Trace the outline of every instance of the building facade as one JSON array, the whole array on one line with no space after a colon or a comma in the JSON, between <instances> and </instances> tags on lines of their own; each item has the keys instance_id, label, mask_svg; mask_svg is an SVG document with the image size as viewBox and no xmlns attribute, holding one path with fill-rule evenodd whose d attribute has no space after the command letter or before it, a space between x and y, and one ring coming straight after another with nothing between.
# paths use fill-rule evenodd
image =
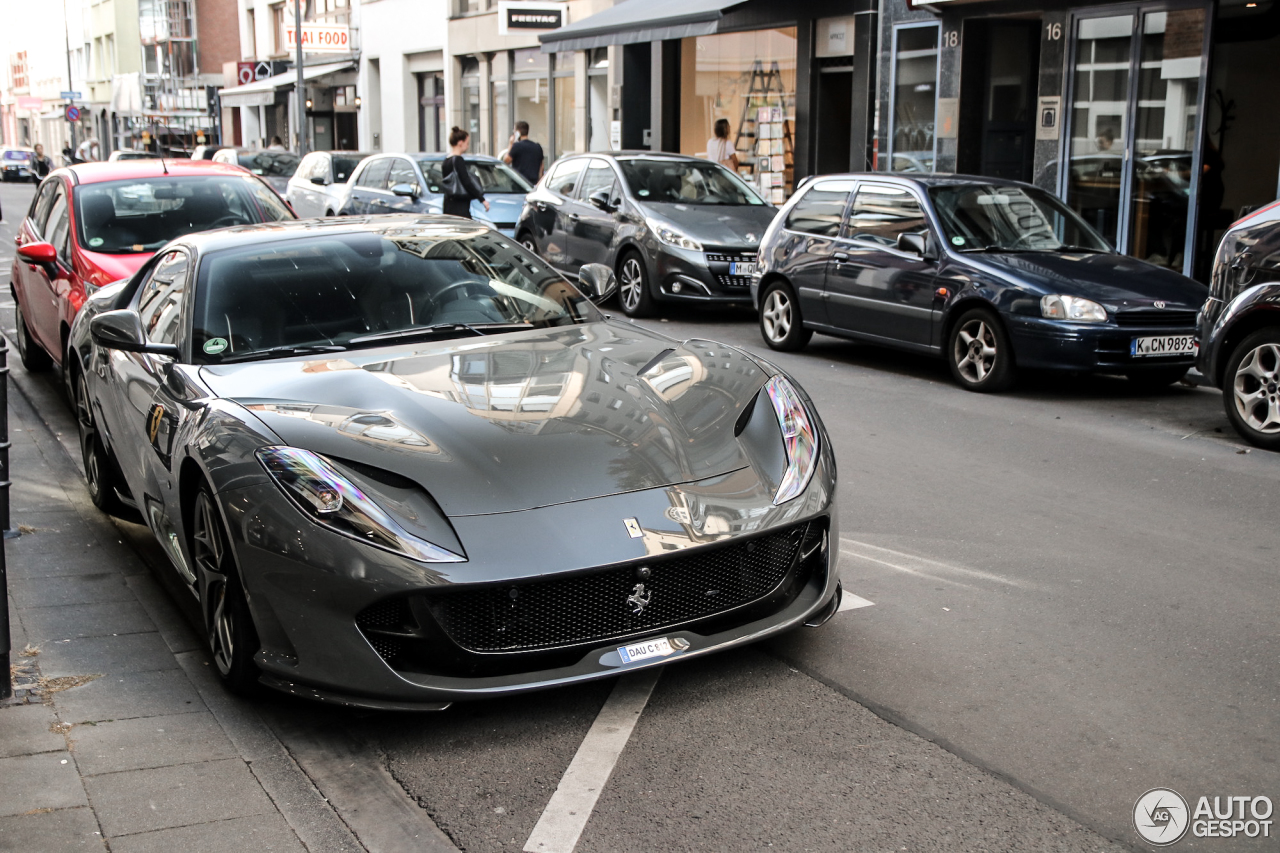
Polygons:
<instances>
[{"instance_id":1,"label":"building facade","mask_svg":"<svg viewBox=\"0 0 1280 853\"><path fill-rule=\"evenodd\" d=\"M449 0L363 0L361 14L364 28L358 87L361 99L360 149L368 151L441 151L447 131L445 75Z\"/></svg>"}]
</instances>

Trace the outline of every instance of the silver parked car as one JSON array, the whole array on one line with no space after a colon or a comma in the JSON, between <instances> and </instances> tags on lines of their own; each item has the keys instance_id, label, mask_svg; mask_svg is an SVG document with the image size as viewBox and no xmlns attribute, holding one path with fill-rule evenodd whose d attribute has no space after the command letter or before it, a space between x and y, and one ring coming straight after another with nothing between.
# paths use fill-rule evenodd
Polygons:
<instances>
[{"instance_id":1,"label":"silver parked car","mask_svg":"<svg viewBox=\"0 0 1280 853\"><path fill-rule=\"evenodd\" d=\"M300 217L333 216L340 210L347 193L347 184L357 165L371 154L363 152L337 151L314 151L305 156L299 164L293 176L289 179L285 197Z\"/></svg>"}]
</instances>

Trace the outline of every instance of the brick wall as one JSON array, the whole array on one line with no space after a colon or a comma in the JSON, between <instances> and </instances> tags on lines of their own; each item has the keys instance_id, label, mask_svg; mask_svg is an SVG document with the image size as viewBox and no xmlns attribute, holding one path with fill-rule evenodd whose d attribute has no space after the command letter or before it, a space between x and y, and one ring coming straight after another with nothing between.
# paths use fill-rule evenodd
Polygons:
<instances>
[{"instance_id":1,"label":"brick wall","mask_svg":"<svg viewBox=\"0 0 1280 853\"><path fill-rule=\"evenodd\" d=\"M237 0L196 0L198 66L202 74L218 73L226 62L233 62L240 59L240 48L237 13Z\"/></svg>"}]
</instances>

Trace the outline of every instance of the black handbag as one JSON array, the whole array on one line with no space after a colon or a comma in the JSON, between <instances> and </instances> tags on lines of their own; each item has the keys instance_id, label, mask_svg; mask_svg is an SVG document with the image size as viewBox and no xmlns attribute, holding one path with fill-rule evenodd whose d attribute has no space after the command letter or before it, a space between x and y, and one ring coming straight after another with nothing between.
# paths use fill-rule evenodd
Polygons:
<instances>
[{"instance_id":1,"label":"black handbag","mask_svg":"<svg viewBox=\"0 0 1280 853\"><path fill-rule=\"evenodd\" d=\"M465 197L469 195L461 176L461 168L465 168L465 161L459 156L455 158L450 158L453 166L452 170L447 174L442 174L441 186L444 196Z\"/></svg>"}]
</instances>

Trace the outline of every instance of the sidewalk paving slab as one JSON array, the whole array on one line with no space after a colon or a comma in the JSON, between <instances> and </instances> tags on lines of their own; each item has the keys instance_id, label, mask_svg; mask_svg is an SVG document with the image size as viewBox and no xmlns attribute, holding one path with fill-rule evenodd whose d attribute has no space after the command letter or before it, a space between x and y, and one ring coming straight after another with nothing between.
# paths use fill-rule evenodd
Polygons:
<instances>
[{"instance_id":1,"label":"sidewalk paving slab","mask_svg":"<svg viewBox=\"0 0 1280 853\"><path fill-rule=\"evenodd\" d=\"M0 816L19 815L41 809L60 809L87 805L84 787L70 753L65 748L61 751L11 757L0 759Z\"/></svg>"},{"instance_id":2,"label":"sidewalk paving slab","mask_svg":"<svg viewBox=\"0 0 1280 853\"><path fill-rule=\"evenodd\" d=\"M272 814L230 819L219 823L166 829L112 839L112 853L174 853L178 851L197 851L207 853L305 853L305 849L280 816Z\"/></svg>"},{"instance_id":3,"label":"sidewalk paving slab","mask_svg":"<svg viewBox=\"0 0 1280 853\"><path fill-rule=\"evenodd\" d=\"M119 635L86 637L55 641L39 642L41 671L47 677L70 676L82 674L97 669L113 673L125 673L167 670L179 668L172 653L157 631L152 630L144 633L124 633Z\"/></svg>"},{"instance_id":4,"label":"sidewalk paving slab","mask_svg":"<svg viewBox=\"0 0 1280 853\"><path fill-rule=\"evenodd\" d=\"M133 599L133 594L121 576L115 572L105 573L100 571L94 574L47 577L9 580L9 593L19 607L73 605L126 601Z\"/></svg>"},{"instance_id":5,"label":"sidewalk paving slab","mask_svg":"<svg viewBox=\"0 0 1280 853\"><path fill-rule=\"evenodd\" d=\"M109 603L44 607L27 607L24 612L24 622L28 635L37 643L54 640L82 637L97 637L151 631L153 627L144 609L136 600L123 600Z\"/></svg>"},{"instance_id":6,"label":"sidewalk paving slab","mask_svg":"<svg viewBox=\"0 0 1280 853\"><path fill-rule=\"evenodd\" d=\"M61 721L72 724L176 714L202 710L204 706L185 674L179 670L109 674L81 686L65 691L58 695L56 702Z\"/></svg>"},{"instance_id":7,"label":"sidewalk paving slab","mask_svg":"<svg viewBox=\"0 0 1280 853\"><path fill-rule=\"evenodd\" d=\"M67 750L66 737L51 731L50 727L58 722L52 708L41 704L0 707L0 758Z\"/></svg>"},{"instance_id":8,"label":"sidewalk paving slab","mask_svg":"<svg viewBox=\"0 0 1280 853\"><path fill-rule=\"evenodd\" d=\"M162 767L186 763L235 758L240 756L210 712L204 710L187 714L138 718L74 727L70 733L77 764L85 776Z\"/></svg>"},{"instance_id":9,"label":"sidewalk paving slab","mask_svg":"<svg viewBox=\"0 0 1280 853\"><path fill-rule=\"evenodd\" d=\"M33 851L37 853L105 853L106 848L93 812L84 806L25 815L0 817L0 850L11 851Z\"/></svg>"}]
</instances>

